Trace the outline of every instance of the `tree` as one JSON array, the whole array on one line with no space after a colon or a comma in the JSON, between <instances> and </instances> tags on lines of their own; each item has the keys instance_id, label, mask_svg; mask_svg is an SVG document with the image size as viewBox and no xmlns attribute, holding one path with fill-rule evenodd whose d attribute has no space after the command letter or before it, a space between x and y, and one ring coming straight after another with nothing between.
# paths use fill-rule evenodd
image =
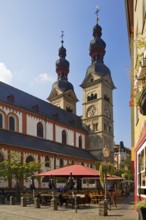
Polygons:
<instances>
[{"instance_id":1,"label":"tree","mask_svg":"<svg viewBox=\"0 0 146 220\"><path fill-rule=\"evenodd\" d=\"M27 181L29 177L32 177L35 173L36 172L40 171L41 165L41 163L35 162L33 161L28 163L24 162L22 164L21 158L21 154L17 152L12 152L14 151L10 152L7 159L2 162L0 162L0 177L4 179L5 181L11 179L16 181L16 185L17 195L19 199L20 191L20 184L23 179Z\"/></svg>"},{"instance_id":2,"label":"tree","mask_svg":"<svg viewBox=\"0 0 146 220\"><path fill-rule=\"evenodd\" d=\"M120 167L120 169L114 171L114 174L122 177L127 180L133 180L134 178L134 177L131 167L131 160L129 155L127 155L125 160L121 162Z\"/></svg>"}]
</instances>

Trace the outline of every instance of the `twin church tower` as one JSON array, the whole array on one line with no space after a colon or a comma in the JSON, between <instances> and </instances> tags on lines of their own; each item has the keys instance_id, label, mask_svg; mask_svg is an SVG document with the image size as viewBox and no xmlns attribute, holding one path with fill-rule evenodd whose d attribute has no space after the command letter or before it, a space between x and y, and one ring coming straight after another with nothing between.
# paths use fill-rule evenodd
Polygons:
<instances>
[{"instance_id":1,"label":"twin church tower","mask_svg":"<svg viewBox=\"0 0 146 220\"><path fill-rule=\"evenodd\" d=\"M99 161L102 156L102 149L106 146L110 147L110 152L113 152L114 139L113 118L113 96L112 94L115 87L111 77L111 73L109 69L104 63L104 59L106 44L101 38L102 34L102 29L98 22L98 17L97 22L93 29L93 38L90 43L89 49L91 58L91 63L88 67L83 81L80 86L83 90L82 111L82 119L83 125L86 129L88 133L87 148L93 156L94 155ZM57 81L53 84L51 92L48 98L48 100L50 103L74 114L76 114L76 104L78 100L76 95L74 89L73 85L68 81L69 67L69 63L66 59L66 50L63 45L63 32L62 35L62 44L59 50L59 58L56 62Z\"/></svg>"}]
</instances>

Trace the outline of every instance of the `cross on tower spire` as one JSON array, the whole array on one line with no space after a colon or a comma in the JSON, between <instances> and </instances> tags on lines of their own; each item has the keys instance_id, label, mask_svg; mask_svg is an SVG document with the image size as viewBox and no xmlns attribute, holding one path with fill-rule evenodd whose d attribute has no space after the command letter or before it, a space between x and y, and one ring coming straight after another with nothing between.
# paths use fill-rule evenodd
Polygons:
<instances>
[{"instance_id":1,"label":"cross on tower spire","mask_svg":"<svg viewBox=\"0 0 146 220\"><path fill-rule=\"evenodd\" d=\"M63 39L64 35L64 31L61 31L61 38L62 40L61 41L63 47L64 40Z\"/></svg>"},{"instance_id":2,"label":"cross on tower spire","mask_svg":"<svg viewBox=\"0 0 146 220\"><path fill-rule=\"evenodd\" d=\"M97 23L99 19L98 17L98 14L100 10L99 11L99 6L96 6L96 12L95 10L96 18Z\"/></svg>"}]
</instances>

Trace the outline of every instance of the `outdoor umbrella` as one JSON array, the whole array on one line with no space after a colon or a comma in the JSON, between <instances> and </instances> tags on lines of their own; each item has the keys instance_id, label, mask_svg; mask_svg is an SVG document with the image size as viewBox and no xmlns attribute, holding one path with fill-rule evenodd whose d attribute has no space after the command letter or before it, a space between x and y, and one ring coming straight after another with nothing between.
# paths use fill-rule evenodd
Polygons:
<instances>
[{"instance_id":1,"label":"outdoor umbrella","mask_svg":"<svg viewBox=\"0 0 146 220\"><path fill-rule=\"evenodd\" d=\"M46 172L42 172L36 175L39 176L50 176L50 175L58 177L62 177L69 176L72 172L72 176L89 177L96 177L100 175L99 171L88 167L84 167L86 166L75 164L77 165L64 166L66 167L55 169L56 170L51 170Z\"/></svg>"}]
</instances>

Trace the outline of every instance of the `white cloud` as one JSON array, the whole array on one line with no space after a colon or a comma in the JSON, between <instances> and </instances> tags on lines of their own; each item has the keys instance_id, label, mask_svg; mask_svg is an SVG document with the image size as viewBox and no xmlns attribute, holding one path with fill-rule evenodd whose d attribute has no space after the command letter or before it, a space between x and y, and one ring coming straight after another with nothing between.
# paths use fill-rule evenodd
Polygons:
<instances>
[{"instance_id":1,"label":"white cloud","mask_svg":"<svg viewBox=\"0 0 146 220\"><path fill-rule=\"evenodd\" d=\"M12 74L10 70L8 69L4 63L0 63L0 81L10 84L12 80Z\"/></svg>"},{"instance_id":2,"label":"white cloud","mask_svg":"<svg viewBox=\"0 0 146 220\"><path fill-rule=\"evenodd\" d=\"M49 77L50 76L46 73L42 73L40 74L34 79L33 83L43 83L48 82L53 83L54 81L54 79Z\"/></svg>"}]
</instances>

